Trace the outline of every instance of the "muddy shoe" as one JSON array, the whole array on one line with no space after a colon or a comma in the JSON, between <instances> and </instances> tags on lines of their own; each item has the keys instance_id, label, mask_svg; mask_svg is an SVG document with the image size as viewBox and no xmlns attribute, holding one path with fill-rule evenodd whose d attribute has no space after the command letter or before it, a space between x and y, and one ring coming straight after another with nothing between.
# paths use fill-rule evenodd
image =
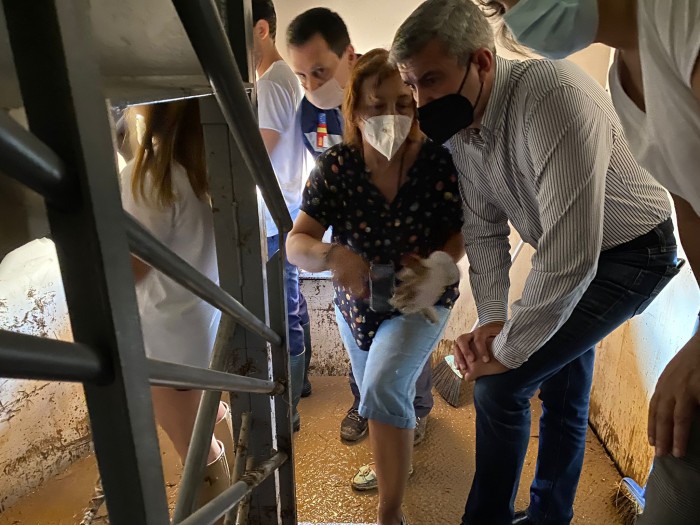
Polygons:
<instances>
[{"instance_id":1,"label":"muddy shoe","mask_svg":"<svg viewBox=\"0 0 700 525\"><path fill-rule=\"evenodd\" d=\"M374 469L374 463L370 463L362 466L351 480L351 484L352 488L358 491L368 491L378 489L378 484L375 470ZM414 471L414 470L412 465L409 472L410 477Z\"/></svg>"},{"instance_id":2,"label":"muddy shoe","mask_svg":"<svg viewBox=\"0 0 700 525\"><path fill-rule=\"evenodd\" d=\"M341 423L340 430L340 436L343 440L352 442L357 441L366 435L368 426L367 419L363 418L355 408L351 408Z\"/></svg>"},{"instance_id":3,"label":"muddy shoe","mask_svg":"<svg viewBox=\"0 0 700 525\"><path fill-rule=\"evenodd\" d=\"M428 417L427 415L423 417L417 417L416 426L414 433L414 446L415 446L422 442L425 438L427 430Z\"/></svg>"}]
</instances>

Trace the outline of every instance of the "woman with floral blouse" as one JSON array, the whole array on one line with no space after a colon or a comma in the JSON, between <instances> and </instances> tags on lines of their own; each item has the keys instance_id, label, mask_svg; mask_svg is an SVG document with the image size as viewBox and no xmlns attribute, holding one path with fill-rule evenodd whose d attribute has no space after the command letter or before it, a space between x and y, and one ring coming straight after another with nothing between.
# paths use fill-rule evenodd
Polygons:
<instances>
[{"instance_id":1,"label":"woman with floral blouse","mask_svg":"<svg viewBox=\"0 0 700 525\"><path fill-rule=\"evenodd\" d=\"M389 63L387 50L376 49L362 56L353 71L344 100L345 142L329 149L318 160L305 188L302 209L287 240L288 256L292 263L311 272L330 270L333 274L336 318L361 394L360 414L368 419L379 492L378 525L397 525L406 523L401 507L411 464L413 433L416 423L413 404L416 380L443 332L451 309L458 296L459 273L454 262L463 256L462 219L456 170L446 149L425 140L418 128L415 105L410 89L403 84L396 68ZM370 295L370 267L391 271L391 265L397 276L395 292L382 304ZM327 228L332 228L332 244L321 241Z\"/></svg>"}]
</instances>

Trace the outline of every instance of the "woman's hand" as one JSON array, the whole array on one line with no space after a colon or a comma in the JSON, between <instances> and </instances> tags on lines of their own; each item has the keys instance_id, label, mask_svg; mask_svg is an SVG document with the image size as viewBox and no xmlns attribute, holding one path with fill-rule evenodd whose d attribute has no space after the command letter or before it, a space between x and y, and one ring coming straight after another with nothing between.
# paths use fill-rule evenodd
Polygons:
<instances>
[{"instance_id":1,"label":"woman's hand","mask_svg":"<svg viewBox=\"0 0 700 525\"><path fill-rule=\"evenodd\" d=\"M369 264L365 259L348 248L341 245L332 245L329 250L326 257L328 268L332 273L334 281L349 291L354 296L360 298L367 298L369 290L368 286L369 276Z\"/></svg>"},{"instance_id":2,"label":"woman's hand","mask_svg":"<svg viewBox=\"0 0 700 525\"><path fill-rule=\"evenodd\" d=\"M435 251L428 258L422 259L414 254L405 255L402 259L403 268L396 276L402 281L391 300L391 304L403 314L422 312L431 322L438 322L433 308L448 286L457 282L461 276L458 268L449 254L441 251Z\"/></svg>"}]
</instances>

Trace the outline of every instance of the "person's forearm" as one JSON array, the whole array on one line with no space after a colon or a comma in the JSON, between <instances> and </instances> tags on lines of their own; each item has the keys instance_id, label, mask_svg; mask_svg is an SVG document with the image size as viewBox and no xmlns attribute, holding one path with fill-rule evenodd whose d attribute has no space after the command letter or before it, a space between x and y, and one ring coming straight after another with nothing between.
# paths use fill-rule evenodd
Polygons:
<instances>
[{"instance_id":1,"label":"person's forearm","mask_svg":"<svg viewBox=\"0 0 700 525\"><path fill-rule=\"evenodd\" d=\"M676 209L677 219L680 241L686 254L689 263L699 284L700 284L700 233L700 218L689 203L680 197L673 195L674 204Z\"/></svg>"},{"instance_id":2,"label":"person's forearm","mask_svg":"<svg viewBox=\"0 0 700 525\"><path fill-rule=\"evenodd\" d=\"M295 233L288 236L286 246L288 259L293 264L308 272L320 272L328 270L328 253L333 245L321 241L303 233Z\"/></svg>"},{"instance_id":3,"label":"person's forearm","mask_svg":"<svg viewBox=\"0 0 700 525\"><path fill-rule=\"evenodd\" d=\"M132 255L131 258L132 271L134 276L134 280L137 284L145 278L146 276L152 269L151 267L136 257Z\"/></svg>"},{"instance_id":4,"label":"person's forearm","mask_svg":"<svg viewBox=\"0 0 700 525\"><path fill-rule=\"evenodd\" d=\"M450 237L443 248L444 252L451 256L455 263L457 263L462 259L465 254L464 240L461 232Z\"/></svg>"}]
</instances>

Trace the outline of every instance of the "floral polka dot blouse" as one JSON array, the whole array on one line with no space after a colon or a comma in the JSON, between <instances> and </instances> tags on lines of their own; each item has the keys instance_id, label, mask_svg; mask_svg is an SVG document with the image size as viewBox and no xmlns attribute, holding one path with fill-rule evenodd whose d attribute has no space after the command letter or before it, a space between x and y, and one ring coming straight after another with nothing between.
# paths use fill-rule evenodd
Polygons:
<instances>
[{"instance_id":1,"label":"floral polka dot blouse","mask_svg":"<svg viewBox=\"0 0 700 525\"><path fill-rule=\"evenodd\" d=\"M306 184L303 196L302 210L326 228L332 228L333 242L347 246L371 263L392 263L397 272L402 268L400 262L403 254L414 253L424 257L443 248L450 237L460 231L463 222L456 169L447 150L430 142L425 142L395 199L390 204L370 180L370 174L358 149L344 144L333 146L320 157ZM369 300L355 297L338 283L334 283L335 302L352 331L359 348L369 351L375 332L384 320L401 314L397 311L379 314L369 308ZM458 282L448 288L436 304L451 308L459 295Z\"/></svg>"}]
</instances>

